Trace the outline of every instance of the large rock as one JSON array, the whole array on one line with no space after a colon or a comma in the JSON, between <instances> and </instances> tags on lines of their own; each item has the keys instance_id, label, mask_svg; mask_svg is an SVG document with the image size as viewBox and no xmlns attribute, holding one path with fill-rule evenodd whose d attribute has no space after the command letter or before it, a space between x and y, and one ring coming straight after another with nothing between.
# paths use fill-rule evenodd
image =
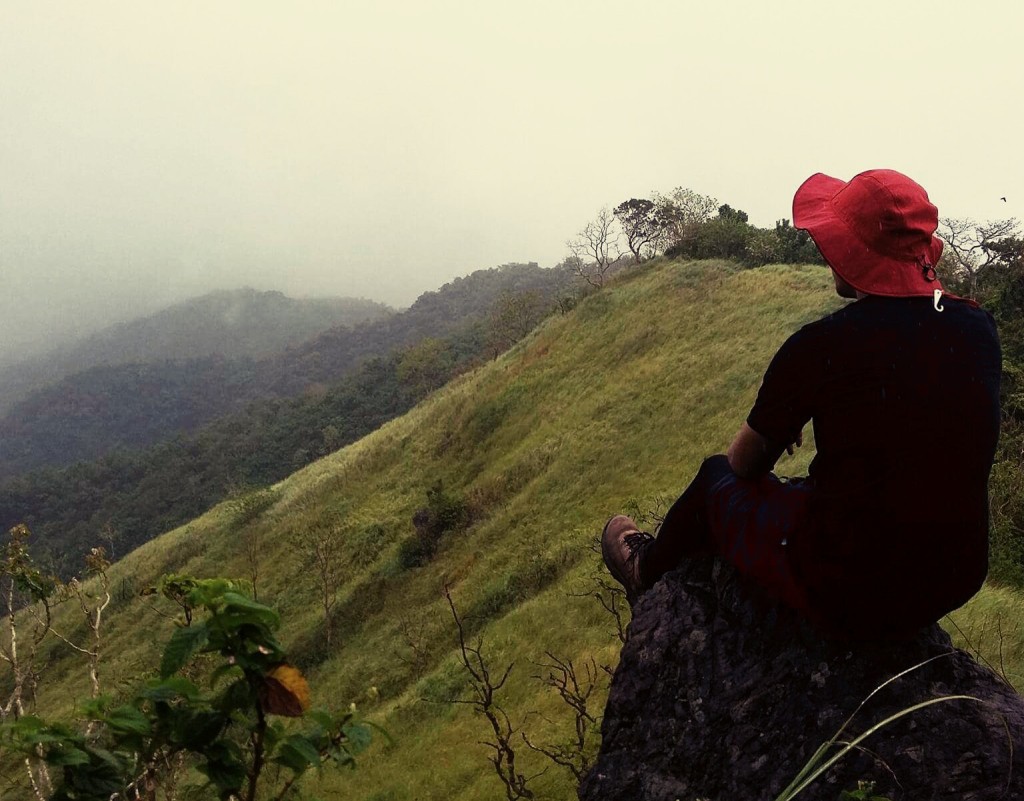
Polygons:
<instances>
[{"instance_id":1,"label":"large rock","mask_svg":"<svg viewBox=\"0 0 1024 801\"><path fill-rule=\"evenodd\" d=\"M876 782L876 793L896 801L1024 800L1024 701L998 676L952 645L948 636L936 624L909 641L881 643L830 643L789 611L770 604L729 568L711 560L700 560L668 575L638 602L605 710L602 747L596 764L580 785L582 801L756 801L776 798L823 743L829 740L872 692L890 678L931 658L938 657L887 685L867 701L840 738L847 742L877 723L917 702L954 695L970 695L982 700L947 700L917 710L876 732L799 795L801 801L833 801L865 779Z\"/></svg>"}]
</instances>

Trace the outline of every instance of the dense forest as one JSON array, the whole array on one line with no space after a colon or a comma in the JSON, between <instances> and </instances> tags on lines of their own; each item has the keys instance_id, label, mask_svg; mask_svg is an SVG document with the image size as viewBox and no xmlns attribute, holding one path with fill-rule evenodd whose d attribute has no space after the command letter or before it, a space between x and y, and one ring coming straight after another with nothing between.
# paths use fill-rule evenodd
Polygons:
<instances>
[{"instance_id":1,"label":"dense forest","mask_svg":"<svg viewBox=\"0 0 1024 801\"><path fill-rule=\"evenodd\" d=\"M96 459L121 448L139 449L197 430L217 419L243 411L250 402L295 397L307 392L318 392L356 368L364 359L384 355L428 337L448 337L468 320L484 318L502 293L536 291L552 297L562 291L568 279L565 269L543 269L532 263L478 271L421 296L408 310L353 326L335 326L307 341L262 358L210 356L185 360L163 358L155 362L97 366L34 392L0 419L0 479L47 467L59 467Z\"/></svg>"},{"instance_id":2,"label":"dense forest","mask_svg":"<svg viewBox=\"0 0 1024 801\"><path fill-rule=\"evenodd\" d=\"M219 291L178 303L151 315L112 325L77 342L61 346L45 355L0 368L0 412L5 412L34 391L95 367L128 364L160 364L168 360L178 361L215 356L231 359L242 358L255 359L272 355L291 345L297 345L324 331L337 326L349 327L384 317L394 312L386 306L371 300L347 298L294 299L275 291L260 291L244 288L230 291Z\"/></svg>"},{"instance_id":3,"label":"dense forest","mask_svg":"<svg viewBox=\"0 0 1024 801\"><path fill-rule=\"evenodd\" d=\"M307 391L295 397L257 400L191 434L182 434L147 449L117 448L98 458L68 467L37 470L0 482L0 525L8 528L20 522L28 524L58 571L66 575L80 563L82 554L100 538L115 557L192 518L231 494L278 481L314 460L361 437L403 412L454 376L508 348L574 293L565 270L545 270L533 265L512 265L474 274L421 297L408 312L351 331L354 341L348 344L344 332L334 331L301 349L298 363L308 365ZM328 362L337 366L355 361L355 353L372 354L375 349L385 353L366 357L354 371L330 385L309 380L308 375L326 376ZM326 344L337 344L330 358L318 358ZM226 360L213 360L211 370L237 364ZM211 380L210 384L230 395L230 385ZM182 409L173 398L168 403L168 413ZM296 370L289 379L303 384ZM142 424L151 419L139 414Z\"/></svg>"}]
</instances>

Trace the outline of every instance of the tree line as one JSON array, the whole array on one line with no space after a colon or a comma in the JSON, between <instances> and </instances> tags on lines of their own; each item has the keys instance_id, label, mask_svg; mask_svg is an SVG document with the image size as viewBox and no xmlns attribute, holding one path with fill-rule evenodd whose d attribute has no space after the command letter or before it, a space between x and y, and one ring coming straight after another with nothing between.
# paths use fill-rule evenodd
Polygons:
<instances>
[{"instance_id":1,"label":"tree line","mask_svg":"<svg viewBox=\"0 0 1024 801\"><path fill-rule=\"evenodd\" d=\"M100 458L116 450L144 448L198 431L215 420L241 412L254 401L291 398L319 392L358 368L361 362L416 343L427 337L444 338L452 335L470 319L486 320L499 296L536 291L551 297L561 292L567 278L562 270L543 269L533 263L481 270L421 296L408 310L360 324L334 327L306 341L264 358L209 356L184 360L162 358L152 362L114 363L94 366L33 393L0 419L0 479L45 467L60 467Z\"/></svg>"},{"instance_id":2,"label":"tree line","mask_svg":"<svg viewBox=\"0 0 1024 801\"><path fill-rule=\"evenodd\" d=\"M606 206L566 243L569 254L563 263L577 275L592 286L601 287L609 274L629 263L637 264L662 254L672 258L706 259L711 258L731 259L752 268L772 263L824 263L808 234L793 228L788 219L779 219L773 228L759 228L750 224L747 213L685 187L678 187L667 194L654 193L648 198L630 198L611 208Z\"/></svg>"}]
</instances>

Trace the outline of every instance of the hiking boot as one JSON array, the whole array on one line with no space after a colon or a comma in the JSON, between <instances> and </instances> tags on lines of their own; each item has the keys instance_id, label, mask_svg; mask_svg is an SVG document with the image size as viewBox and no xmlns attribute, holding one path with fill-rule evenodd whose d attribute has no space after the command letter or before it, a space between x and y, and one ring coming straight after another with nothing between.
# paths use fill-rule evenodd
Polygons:
<instances>
[{"instance_id":1,"label":"hiking boot","mask_svg":"<svg viewBox=\"0 0 1024 801\"><path fill-rule=\"evenodd\" d=\"M656 540L651 534L640 531L632 519L624 515L616 515L609 520L603 530L601 541L603 559L611 574L625 589L627 601L632 605L649 587L643 580L641 574L641 560L645 551Z\"/></svg>"}]
</instances>

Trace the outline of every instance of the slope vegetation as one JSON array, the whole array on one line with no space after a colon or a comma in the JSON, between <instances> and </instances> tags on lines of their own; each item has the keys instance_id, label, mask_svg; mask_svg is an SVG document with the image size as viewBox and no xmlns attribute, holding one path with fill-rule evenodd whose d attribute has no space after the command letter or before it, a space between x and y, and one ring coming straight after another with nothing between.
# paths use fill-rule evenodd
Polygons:
<instances>
[{"instance_id":1,"label":"slope vegetation","mask_svg":"<svg viewBox=\"0 0 1024 801\"><path fill-rule=\"evenodd\" d=\"M250 402L293 397L339 380L365 360L431 337L451 335L471 321L485 318L498 298L507 293L530 291L553 297L568 282L568 273L531 264L481 270L421 296L407 311L387 315L376 303L357 301L369 306L351 320L359 325L335 325L286 349L287 303L299 303L269 292L224 310L208 302L198 311L186 305L165 321L150 317L127 326L102 347L84 349L83 366L100 357L111 362L84 369L32 393L0 417L0 479L34 470L96 460L118 449L142 449L183 433L188 434L221 417L242 412ZM223 338L229 353L257 327L278 331L278 351L257 359L250 356L203 355L217 340L208 329L220 330L224 314L234 321ZM277 296L286 303L277 320L264 307L268 305L263 295ZM196 330L195 347L189 352L185 334L192 319ZM253 343L266 343L270 336L265 332L252 336ZM143 347L131 348L133 334L141 339ZM165 339L163 351L153 349ZM226 293L221 301L236 297Z\"/></svg>"},{"instance_id":2,"label":"slope vegetation","mask_svg":"<svg viewBox=\"0 0 1024 801\"><path fill-rule=\"evenodd\" d=\"M767 360L790 331L837 306L827 273L817 266L774 266L745 272L722 262L661 262L632 270L564 316L553 317L504 356L452 382L402 417L290 477L249 503L230 502L140 548L111 569L117 594L108 614L104 648L108 687L139 678L142 665L154 664L168 624L137 592L167 572L255 577L260 600L277 605L285 621L282 633L313 684L315 701L339 707L351 702L388 731L353 773L325 777L309 791L319 796L370 799L493 799L505 794L487 760L488 725L467 706L450 702L472 693L457 651L453 621L442 591L448 585L471 642L479 642L496 676L515 663L499 698L513 723L525 727L534 743L569 742L572 724L555 692L536 679L551 657L614 666L619 648L613 620L593 598L597 558L591 546L606 517L625 508L665 509L707 454L722 450L752 402ZM1011 620L1022 602L1009 590L987 590L957 623L982 648L992 648L996 620ZM538 797L575 799L573 777L527 748L517 735L518 763ZM55 653L43 691L42 707L69 710L72 699L87 694L84 667ZM337 584L329 625L325 622L313 553L317 542L330 544ZM1022 659L1021 634L1005 621L999 631L1000 654L1011 673ZM444 510L449 524L425 544L421 509ZM797 456L780 463L780 472L804 472L814 447L808 442ZM598 714L604 701L603 689L590 700Z\"/></svg>"}]
</instances>

